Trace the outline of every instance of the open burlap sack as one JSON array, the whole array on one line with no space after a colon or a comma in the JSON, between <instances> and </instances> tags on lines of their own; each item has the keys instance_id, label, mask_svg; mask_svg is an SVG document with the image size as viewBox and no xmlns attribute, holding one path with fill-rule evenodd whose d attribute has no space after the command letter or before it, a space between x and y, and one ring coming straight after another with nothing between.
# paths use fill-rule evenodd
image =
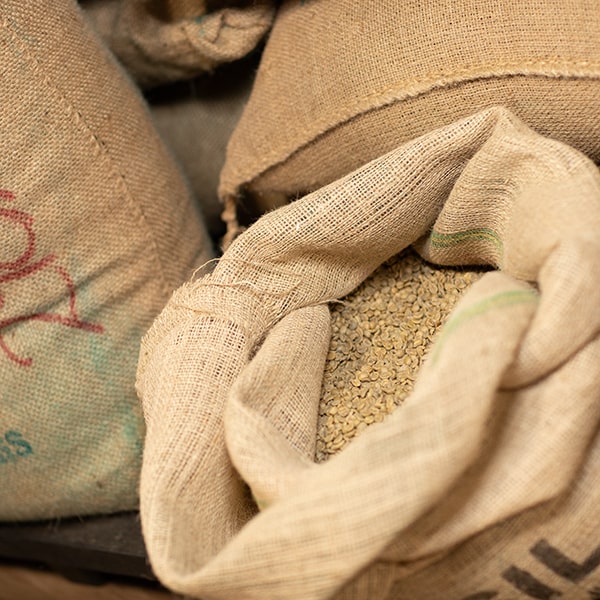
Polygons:
<instances>
[{"instance_id":1,"label":"open burlap sack","mask_svg":"<svg viewBox=\"0 0 600 600\"><path fill-rule=\"evenodd\" d=\"M489 109L409 142L320 190L262 217L232 244L212 273L180 287L143 341L137 382L148 426L141 482L141 520L150 558L156 574L168 587L204 599L346 598L443 599L585 598L599 589L600 465L597 440L600 400L600 175L594 163L572 148L536 134L505 109ZM409 399L384 422L368 428L341 452L320 465L314 462L317 415L322 376L330 335L327 303L348 294L382 263L412 243L427 260L443 265L486 264L497 268L470 287L437 341Z\"/></svg>"},{"instance_id":2,"label":"open burlap sack","mask_svg":"<svg viewBox=\"0 0 600 600\"><path fill-rule=\"evenodd\" d=\"M215 1L203 0L83 0L86 13L100 34L139 84L145 87L178 80L191 78L200 73L212 70L220 64L238 59L250 52L262 38L271 25L274 14L274 0Z\"/></svg>"},{"instance_id":3,"label":"open burlap sack","mask_svg":"<svg viewBox=\"0 0 600 600\"><path fill-rule=\"evenodd\" d=\"M504 0L355 1L351 0L306 1L286 0L277 14L248 105L230 143L221 181L221 196L231 202L243 189L253 195L264 212L283 198L313 191L407 141L487 107L504 104L539 133L565 142L600 161L600 14L597 0L549 0L533 3Z\"/></svg>"},{"instance_id":4,"label":"open burlap sack","mask_svg":"<svg viewBox=\"0 0 600 600\"><path fill-rule=\"evenodd\" d=\"M138 485L143 437L143 419L135 391L135 373L141 337L166 302L172 290L190 275L194 267L212 256L209 240L186 188L153 127L145 105L85 23L74 1L53 4L4 0L0 6L0 106L0 225L2 234L0 280L0 520L35 519L136 508L138 501Z\"/></svg>"}]
</instances>

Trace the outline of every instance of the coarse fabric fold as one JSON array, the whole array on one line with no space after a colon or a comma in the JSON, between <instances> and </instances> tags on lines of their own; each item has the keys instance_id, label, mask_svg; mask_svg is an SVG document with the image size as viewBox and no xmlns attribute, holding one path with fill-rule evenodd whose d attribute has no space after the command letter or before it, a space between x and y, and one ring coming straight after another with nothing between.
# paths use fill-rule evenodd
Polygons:
<instances>
[{"instance_id":1,"label":"coarse fabric fold","mask_svg":"<svg viewBox=\"0 0 600 600\"><path fill-rule=\"evenodd\" d=\"M596 0L546 0L532 4L507 0L362 0L305 1L287 0L279 8L261 60L252 94L230 142L220 184L220 198L244 207L250 196L261 212L326 185L408 141L484 109L504 105L538 133L565 142L600 163L599 97L600 93L600 11Z\"/></svg>"},{"instance_id":2,"label":"coarse fabric fold","mask_svg":"<svg viewBox=\"0 0 600 600\"><path fill-rule=\"evenodd\" d=\"M221 1L210 6L205 0L84 0L83 4L87 17L107 44L139 85L144 88L192 78L199 74L212 71L220 65L237 60L251 52L259 43L271 26L275 11L274 2L270 0L257 0L237 2Z\"/></svg>"},{"instance_id":3,"label":"coarse fabric fold","mask_svg":"<svg viewBox=\"0 0 600 600\"><path fill-rule=\"evenodd\" d=\"M171 589L203 599L332 598L457 599L531 597L532 589L575 599L600 586L597 555L600 466L597 443L600 385L600 172L584 154L562 143L539 135L506 109L495 107L465 118L402 145L319 190L267 214L236 239L211 273L185 284L174 295L143 341L137 384L148 426L141 481L141 521L151 563L160 580ZM317 414L323 368L330 339L328 303L343 298L389 258L411 245L428 261L442 265L489 265L493 268L467 290L441 332L407 400L383 422L367 428L341 452L320 465L314 462Z\"/></svg>"}]
</instances>

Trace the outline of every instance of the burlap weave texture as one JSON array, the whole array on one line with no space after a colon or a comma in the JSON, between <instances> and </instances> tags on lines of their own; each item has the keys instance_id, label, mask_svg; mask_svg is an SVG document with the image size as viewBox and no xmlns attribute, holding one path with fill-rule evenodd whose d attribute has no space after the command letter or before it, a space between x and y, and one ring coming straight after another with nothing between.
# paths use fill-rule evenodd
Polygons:
<instances>
[{"instance_id":1,"label":"burlap weave texture","mask_svg":"<svg viewBox=\"0 0 600 600\"><path fill-rule=\"evenodd\" d=\"M0 280L0 520L48 518L135 509L138 505L138 487L144 426L134 384L140 339L175 287L188 278L195 267L212 256L211 245L199 215L195 211L185 185L152 126L143 101L87 25L76 2L28 3L8 0L0 3L0 101L0 223L2 233Z\"/></svg>"},{"instance_id":2,"label":"burlap weave texture","mask_svg":"<svg viewBox=\"0 0 600 600\"><path fill-rule=\"evenodd\" d=\"M128 71L143 88L194 77L200 73L213 71L220 64L237 60L252 51L271 26L274 13L274 3L270 0L231 2L219 2L212 10L204 0L85 0L84 5L87 14L102 37Z\"/></svg>"},{"instance_id":3,"label":"burlap weave texture","mask_svg":"<svg viewBox=\"0 0 600 600\"><path fill-rule=\"evenodd\" d=\"M550 593L578 599L600 584L596 569L598 480L600 475L596 444L599 417L600 245L600 175L596 166L578 151L537 134L503 108L484 111L409 142L318 191L262 217L232 244L213 272L178 289L143 342L137 383L148 427L141 485L142 524L153 568L166 586L200 598L436 598L524 598L545 576ZM345 296L383 262L411 244L430 262L448 265L486 264L497 268L472 285L447 323L405 404L382 423L368 428L339 454L319 465L313 460L321 377L329 340L328 302ZM579 572L560 567L559 552L582 566ZM540 562L553 565L551 576L531 573Z\"/></svg>"},{"instance_id":4,"label":"burlap weave texture","mask_svg":"<svg viewBox=\"0 0 600 600\"><path fill-rule=\"evenodd\" d=\"M220 188L221 198L234 197L249 189L265 210L273 206L273 191L293 197L318 189L403 143L485 108L503 104L538 132L565 142L589 155L597 163L600 159L600 117L597 99L600 93L600 13L596 0L548 0L532 3L509 0L438 0L395 2L338 0L300 2L289 0L280 7L266 47L250 101L230 142Z\"/></svg>"}]
</instances>

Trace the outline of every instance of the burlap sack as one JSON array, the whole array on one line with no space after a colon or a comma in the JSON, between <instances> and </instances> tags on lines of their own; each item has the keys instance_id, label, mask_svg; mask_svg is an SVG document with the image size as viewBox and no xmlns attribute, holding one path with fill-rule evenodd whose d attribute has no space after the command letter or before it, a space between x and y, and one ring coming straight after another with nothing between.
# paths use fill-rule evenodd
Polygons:
<instances>
[{"instance_id":1,"label":"burlap sack","mask_svg":"<svg viewBox=\"0 0 600 600\"><path fill-rule=\"evenodd\" d=\"M224 163L227 143L238 121L251 89L257 62L253 57L217 69L213 74L201 77L189 82L182 82L154 90L147 94L154 123L166 144L173 154L189 181L196 200L202 209L208 229L215 240L219 240L226 231L221 216L223 208L218 196L219 176Z\"/></svg>"},{"instance_id":2,"label":"burlap sack","mask_svg":"<svg viewBox=\"0 0 600 600\"><path fill-rule=\"evenodd\" d=\"M141 520L150 558L156 573L168 587L203 599L347 598L444 599L584 598L600 585L598 566L600 463L596 438L600 413L600 238L600 174L594 164L576 150L536 134L504 109L492 108L399 147L327 187L262 217L233 243L212 273L179 289L144 339L136 383L144 405L147 433L141 484ZM328 301L345 296L381 263L412 243L426 259L439 264L488 264L497 268L470 287L444 329L405 404L382 423L370 427L339 453L320 465L314 463L317 409L329 334Z\"/></svg>"},{"instance_id":3,"label":"burlap sack","mask_svg":"<svg viewBox=\"0 0 600 600\"><path fill-rule=\"evenodd\" d=\"M153 128L143 102L86 25L75 2L41 3L4 0L0 7L0 125L0 210L2 238L0 269L0 520L34 519L136 508L144 424L134 385L140 338L164 305L173 289L189 276L193 267L211 257L210 244L184 184Z\"/></svg>"},{"instance_id":4,"label":"burlap sack","mask_svg":"<svg viewBox=\"0 0 600 600\"><path fill-rule=\"evenodd\" d=\"M286 0L279 11L262 59L251 99L231 140L221 182L221 197L234 198L244 190L255 196L263 211L272 207L277 198L313 191L407 141L487 107L504 104L539 133L564 141L587 154L596 161L600 161L600 12L597 0L547 0L535 3L504 0L353 1L349 0L306 1Z\"/></svg>"},{"instance_id":5,"label":"burlap sack","mask_svg":"<svg viewBox=\"0 0 600 600\"><path fill-rule=\"evenodd\" d=\"M219 64L235 60L249 53L262 38L271 25L274 14L274 0L243 0L239 2L220 0L212 3L205 0L83 0L87 14L100 34L139 84L146 87L168 82L191 78L200 73L213 70Z\"/></svg>"}]
</instances>

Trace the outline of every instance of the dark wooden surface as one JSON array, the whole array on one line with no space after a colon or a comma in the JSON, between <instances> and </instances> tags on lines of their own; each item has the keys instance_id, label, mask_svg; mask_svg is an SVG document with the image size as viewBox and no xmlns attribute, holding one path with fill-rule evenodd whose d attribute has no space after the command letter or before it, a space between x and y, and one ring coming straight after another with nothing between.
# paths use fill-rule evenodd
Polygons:
<instances>
[{"instance_id":1,"label":"dark wooden surface","mask_svg":"<svg viewBox=\"0 0 600 600\"><path fill-rule=\"evenodd\" d=\"M74 519L38 523L0 524L0 558L33 562L43 564L73 580L89 583L99 583L111 575L124 576L147 580L155 580L147 559L139 521L138 513L128 513L101 517Z\"/></svg>"}]
</instances>

